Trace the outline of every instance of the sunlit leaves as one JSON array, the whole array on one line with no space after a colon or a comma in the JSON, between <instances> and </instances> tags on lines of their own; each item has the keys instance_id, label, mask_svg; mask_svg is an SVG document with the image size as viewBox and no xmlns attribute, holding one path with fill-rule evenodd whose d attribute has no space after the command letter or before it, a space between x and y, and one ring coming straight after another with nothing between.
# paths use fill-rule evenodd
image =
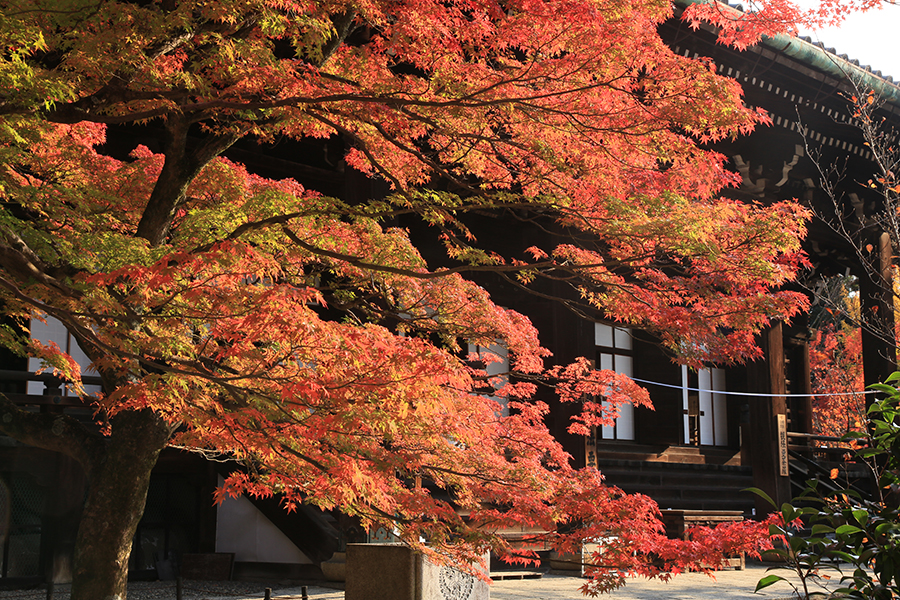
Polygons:
<instances>
[{"instance_id":1,"label":"sunlit leaves","mask_svg":"<svg viewBox=\"0 0 900 600\"><path fill-rule=\"evenodd\" d=\"M696 145L747 131L767 117L742 105L738 83L717 75L706 63L674 54L656 35L656 25L672 13L667 3L638 0L557 0L508 4L455 2L345 3L211 2L196 10L186 4L164 10L157 4L110 3L95 11L87 2L45 14L43 0L34 0L34 10L16 10L7 28L23 39L20 55L31 70L28 86L50 76L67 85L73 99L45 113L53 120L136 121L186 118L203 123L204 133L252 133L265 140L281 134L304 139L339 135L350 145L343 159L348 166L387 180L396 191L394 204L445 230L445 245L452 260L475 266L515 265L521 282L530 285L554 262L568 262L588 277L581 289L586 301L612 318L657 331L671 350L696 363L708 359L739 360L756 355L751 336L772 317L790 317L805 301L799 294L771 294L771 289L792 277L802 260L795 240L803 234L804 212L789 203L763 208L709 199L739 178L723 169L724 157ZM539 249L556 260L531 267L520 257L502 256L472 236L464 220L470 209L502 209L510 203L527 206L600 244ZM192 201L174 215L176 233L209 243L241 224L242 215L219 210L241 187L219 188L220 198L204 197L202 177L232 177L215 163L205 170L189 192ZM3 105L6 113L39 114L39 104L10 96ZM462 195L412 189L436 180L453 181ZM128 167L145 170L147 184L161 160L146 156ZM306 197L304 207L288 209L312 217ZM128 198L143 198L144 190L134 190ZM719 332L735 330L726 341Z\"/></svg>"},{"instance_id":2,"label":"sunlit leaves","mask_svg":"<svg viewBox=\"0 0 900 600\"><path fill-rule=\"evenodd\" d=\"M591 590L615 587L626 573L663 574L648 557L663 558L669 570L680 570L699 558L713 565L725 547L665 540L652 502L604 486L596 470L577 471L543 424L548 406L530 399L536 384L510 378L541 376L547 355L527 317L494 304L485 290L456 273L430 270L404 229L384 227L376 217L390 202L359 208L309 192L294 181L267 181L224 159L215 159L190 184L186 203L175 213L167 243L154 247L132 236L143 204L160 169L160 157L141 147L124 163L97 155L93 147L103 139L101 128L60 125L36 136L37 143L14 151L7 178L15 200L35 214L5 213L1 225L26 237L44 262L67 265L66 297L40 279L17 278L17 293L5 298L11 314L35 314L34 306L48 301L92 357L92 367L118 382L95 400L104 420L127 411L151 409L180 428L174 444L244 460L252 472L232 475L219 493L283 494L287 505L303 501L357 515L365 526L395 526L407 542L456 561L474 559L488 547L522 561L534 555L509 547L494 531L523 524L546 531L532 541L568 548L587 538L615 535L616 568L595 571ZM584 407L572 425L575 432L611 421L623 401L648 406L647 393L621 374L594 370L581 361L549 372L561 397ZM466 343L488 347L501 342L509 353L511 373L491 377L461 355ZM29 351L67 379L78 379L77 364L61 348L33 344ZM464 208L459 198L425 194L421 200L450 211ZM495 400L480 394L484 381L507 403L508 415ZM528 252L535 261L551 258L534 247ZM561 536L557 526L584 523ZM418 476L432 487L408 485Z\"/></svg>"},{"instance_id":3,"label":"sunlit leaves","mask_svg":"<svg viewBox=\"0 0 900 600\"><path fill-rule=\"evenodd\" d=\"M175 444L240 460L248 471L231 476L220 494L283 494L288 507L304 501L359 517L363 525L395 527L410 545L457 560L474 559L486 549L513 551L495 531L524 524L545 532L531 541L571 550L585 539L605 538L617 565L594 572L587 591L615 587L628 572L655 575L717 561L726 548L717 542L665 540L653 502L606 486L594 469L577 470L544 425L548 406L529 397L548 376L563 400L582 404L573 432L609 423L624 401L648 407L647 393L622 375L591 369L585 361L545 371L549 356L527 316L496 304L467 274L490 270L517 286L548 277L570 282L594 315L651 330L685 362L734 361L754 356L753 335L772 318L787 318L804 306L804 297L776 291L804 262L798 246L806 214L794 204L749 206L715 197L739 178L723 169L724 157L697 145L748 131L766 117L742 105L739 86L700 61L676 55L661 42L655 28L672 13L669 3L643 0L586 0L294 2L287 0L218 0L204 3L64 2L29 0L3 18L0 100L4 207L0 220L4 308L21 319L44 313L65 322L107 384L97 403L101 419L149 408L178 429ZM309 191L293 180L269 181L216 154L239 136L258 140L334 138L339 169L353 168L389 183L392 196L341 201ZM124 162L99 153L107 123L148 123L163 130L164 155L138 145ZM472 220L498 217L542 231L513 253L489 236L477 237ZM465 357L468 345L506 348L510 373L493 373ZM68 377L78 376L61 348L35 345L29 350ZM750 543L749 530L717 537ZM156 215L152 235L140 230L148 214ZM424 244L417 226L438 241Z\"/></svg>"}]
</instances>

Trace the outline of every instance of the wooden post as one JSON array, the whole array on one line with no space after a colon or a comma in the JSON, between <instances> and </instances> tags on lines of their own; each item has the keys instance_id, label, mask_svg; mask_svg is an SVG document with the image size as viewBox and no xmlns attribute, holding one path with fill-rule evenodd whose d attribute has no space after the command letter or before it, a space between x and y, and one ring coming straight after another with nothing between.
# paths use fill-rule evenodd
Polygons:
<instances>
[{"instance_id":1,"label":"wooden post","mask_svg":"<svg viewBox=\"0 0 900 600\"><path fill-rule=\"evenodd\" d=\"M799 400L797 404L801 407L801 413L798 425L795 429L805 433L814 433L811 377L811 368L809 354L809 345L807 340L803 340L799 345L799 354L798 359L800 363L797 370L796 377L798 378L792 391L795 393L807 394L805 398ZM803 322L806 323L806 318L803 318Z\"/></svg>"},{"instance_id":2,"label":"wooden post","mask_svg":"<svg viewBox=\"0 0 900 600\"><path fill-rule=\"evenodd\" d=\"M760 344L764 352L764 361L756 361L748 367L748 389L761 395L749 401L750 415L748 449L753 470L754 486L764 491L779 505L790 500L790 478L782 474L782 454L779 450L779 418L784 419L786 414L786 398L777 394L785 394L784 349L782 324L778 322L761 335ZM756 498L757 514L764 515L774 510L763 499Z\"/></svg>"},{"instance_id":3,"label":"wooden post","mask_svg":"<svg viewBox=\"0 0 900 600\"><path fill-rule=\"evenodd\" d=\"M862 344L864 375L866 385L883 382L887 376L897 369L894 334L892 255L889 233L882 232L873 236L872 244L871 261L859 278L861 307L863 319L866 325L862 330ZM867 395L867 405L874 399L871 395Z\"/></svg>"}]
</instances>

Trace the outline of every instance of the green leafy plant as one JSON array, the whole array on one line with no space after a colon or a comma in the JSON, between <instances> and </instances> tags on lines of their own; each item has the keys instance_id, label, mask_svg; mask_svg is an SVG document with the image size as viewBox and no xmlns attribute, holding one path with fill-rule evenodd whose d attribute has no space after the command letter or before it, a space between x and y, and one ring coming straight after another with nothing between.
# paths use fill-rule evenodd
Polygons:
<instances>
[{"instance_id":1,"label":"green leafy plant","mask_svg":"<svg viewBox=\"0 0 900 600\"><path fill-rule=\"evenodd\" d=\"M868 431L846 433L842 439L860 443L862 447L854 452L856 458L868 465L877 484L870 495L846 483L842 486L829 485L820 479L809 480L803 493L792 502L781 505L782 524L770 524L770 535L782 543L767 555L784 562L784 568L794 571L800 580L799 586L776 574L767 575L758 582L756 591L785 580L792 585L798 598L807 599L815 597L883 600L900 596L900 390L895 386L900 379L900 372L894 372L885 383L869 387L885 395L870 406L867 412ZM830 579L829 570L840 578L838 588L826 590L821 581ZM759 495L775 505L763 491L752 489ZM811 591L814 586L822 590Z\"/></svg>"}]
</instances>

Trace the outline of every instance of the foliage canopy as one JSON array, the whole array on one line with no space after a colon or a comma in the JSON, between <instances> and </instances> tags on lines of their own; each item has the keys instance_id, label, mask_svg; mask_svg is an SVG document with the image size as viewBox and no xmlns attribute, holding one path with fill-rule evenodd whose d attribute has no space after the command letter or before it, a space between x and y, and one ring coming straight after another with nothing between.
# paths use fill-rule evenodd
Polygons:
<instances>
[{"instance_id":1,"label":"foliage canopy","mask_svg":"<svg viewBox=\"0 0 900 600\"><path fill-rule=\"evenodd\" d=\"M775 289L796 275L806 212L795 204L751 205L716 197L738 178L724 168L724 157L698 144L747 132L767 117L742 105L739 86L703 62L672 54L655 32L672 7L659 0L365 1L216 0L204 3L30 0L0 3L0 191L0 295L9 314L20 319L55 318L64 324L105 382L95 402L106 437L64 415L45 420L3 401L1 431L35 445L65 452L82 462L92 481L76 559L75 599L122 594L131 526L122 526L113 555L103 555L95 515L110 510L140 512L149 469L167 443L244 460L251 469L228 480L221 493L284 493L288 505L302 501L360 516L365 524L396 527L405 541L457 559L472 558L487 546L509 550L493 531L522 523L554 532L579 523L553 540L563 550L588 537L615 536L616 567L596 571L592 590L613 586L626 571L658 572L646 559L651 552L678 568L709 554L700 544L665 541L651 502L604 485L596 470L576 470L542 424L547 405L529 399L548 355L526 316L498 306L467 275L488 270L524 288L545 277L568 282L578 293L580 310L657 333L663 344L688 363L741 360L758 355L752 336L772 318L787 318L805 306L803 296ZM339 141L343 166L388 181L392 194L353 203L324 196L291 180L267 181L221 155L242 138L269 143L281 137ZM581 362L553 369L562 398L585 406L572 431L608 422L614 416L593 400L647 402L635 384ZM491 239L475 238L467 221L485 216L533 222L567 238L540 235L526 251L504 256ZM48 363L77 388L80 367L64 350L6 329L3 343ZM106 127L140 123L162 136L158 149L136 144L128 157L105 153ZM510 351L512 378L487 376L493 353L463 357L469 344L489 348L500 340ZM423 256L405 226L418 220L443 244L444 256ZM134 498L115 500L102 494L122 487L122 463L134 465ZM508 399L509 415L483 392Z\"/></svg>"}]
</instances>

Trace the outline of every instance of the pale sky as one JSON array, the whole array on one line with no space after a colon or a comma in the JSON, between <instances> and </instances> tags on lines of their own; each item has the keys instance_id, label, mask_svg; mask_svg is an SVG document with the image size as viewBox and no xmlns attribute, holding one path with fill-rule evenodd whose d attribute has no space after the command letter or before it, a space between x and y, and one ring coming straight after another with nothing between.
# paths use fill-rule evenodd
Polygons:
<instances>
[{"instance_id":1,"label":"pale sky","mask_svg":"<svg viewBox=\"0 0 900 600\"><path fill-rule=\"evenodd\" d=\"M884 76L892 76L895 82L900 82L900 5L887 5L880 9L850 15L840 27L817 31L801 31L801 35L808 35L815 41L822 41L827 48L834 48L838 55L847 54L850 59L858 59L861 66L870 65L874 71L880 70ZM802 6L809 6L809 1L797 2Z\"/></svg>"}]
</instances>

